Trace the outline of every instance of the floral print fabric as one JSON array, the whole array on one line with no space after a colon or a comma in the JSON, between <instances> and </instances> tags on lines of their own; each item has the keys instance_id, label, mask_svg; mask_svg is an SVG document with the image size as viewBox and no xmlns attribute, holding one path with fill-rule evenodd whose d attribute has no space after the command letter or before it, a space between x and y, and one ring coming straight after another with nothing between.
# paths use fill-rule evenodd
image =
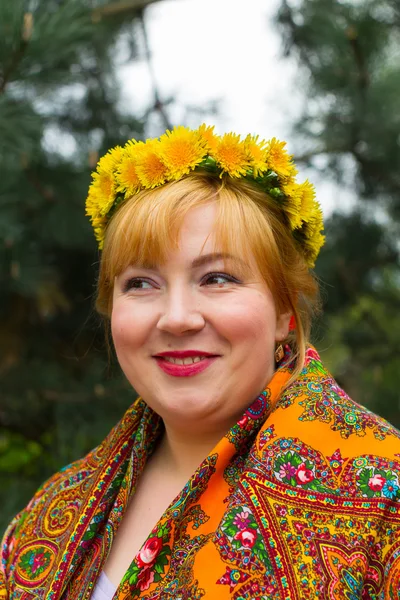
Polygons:
<instances>
[{"instance_id":1,"label":"floral print fabric","mask_svg":"<svg viewBox=\"0 0 400 600\"><path fill-rule=\"evenodd\" d=\"M315 349L310 346L302 374L282 392L291 375L292 367L289 350L268 386L206 458L152 530L122 580L113 599L245 600L364 599L400 599L400 433L385 421L350 400L324 368ZM0 573L0 599L7 600L89 600L111 546L116 531L145 464L164 428L159 418L140 398L97 449L52 477L38 491L30 503L10 525L3 540Z\"/></svg>"}]
</instances>

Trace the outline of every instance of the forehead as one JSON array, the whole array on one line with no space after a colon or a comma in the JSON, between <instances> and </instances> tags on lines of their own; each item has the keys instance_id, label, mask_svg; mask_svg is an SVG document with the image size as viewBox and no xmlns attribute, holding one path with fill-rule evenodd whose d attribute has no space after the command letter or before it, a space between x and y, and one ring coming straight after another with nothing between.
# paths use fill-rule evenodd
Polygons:
<instances>
[{"instance_id":1,"label":"forehead","mask_svg":"<svg viewBox=\"0 0 400 600\"><path fill-rule=\"evenodd\" d=\"M132 257L132 265L138 265L147 268L155 268L179 263L189 268L198 268L217 262L227 265L234 264L236 269L240 270L243 274L249 270L253 271L257 270L254 258L250 256L244 257L243 252L229 247L218 234L218 206L213 203L190 209L183 219L181 226L177 233L177 243L173 244L171 239L171 246L165 256L159 257L159 262L149 256L146 260L140 262L137 257Z\"/></svg>"},{"instance_id":2,"label":"forehead","mask_svg":"<svg viewBox=\"0 0 400 600\"><path fill-rule=\"evenodd\" d=\"M170 252L178 252L198 255L207 252L223 252L216 227L218 214L218 208L215 202L192 208L185 215L176 233L177 241L176 247L172 247Z\"/></svg>"},{"instance_id":3,"label":"forehead","mask_svg":"<svg viewBox=\"0 0 400 600\"><path fill-rule=\"evenodd\" d=\"M191 189L186 193L181 189L185 182L178 182L177 187L153 191L147 196L135 196L113 217L106 235L105 245L102 258L102 266L106 279L110 282L130 265L158 265L165 264L167 257L176 252L187 253L193 259L197 256L215 252L236 257L251 267L252 272L256 268L263 273L262 263L274 264L273 260L265 260L265 252L269 253L265 230L254 203L239 197L230 190L224 188L215 193L215 189L206 193L203 187Z\"/></svg>"}]
</instances>

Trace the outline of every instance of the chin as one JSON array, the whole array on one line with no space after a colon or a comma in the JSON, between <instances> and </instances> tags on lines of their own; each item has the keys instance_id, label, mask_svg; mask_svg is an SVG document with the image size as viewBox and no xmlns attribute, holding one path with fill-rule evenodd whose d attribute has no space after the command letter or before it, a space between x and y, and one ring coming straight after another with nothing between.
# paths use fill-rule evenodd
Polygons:
<instances>
[{"instance_id":1,"label":"chin","mask_svg":"<svg viewBox=\"0 0 400 600\"><path fill-rule=\"evenodd\" d=\"M170 398L160 398L148 404L165 420L169 422L173 421L180 425L184 423L189 423L204 418L210 417L216 410L217 406L216 402L211 399L209 393L204 396L194 395L193 394L174 392L174 397L172 403Z\"/></svg>"}]
</instances>

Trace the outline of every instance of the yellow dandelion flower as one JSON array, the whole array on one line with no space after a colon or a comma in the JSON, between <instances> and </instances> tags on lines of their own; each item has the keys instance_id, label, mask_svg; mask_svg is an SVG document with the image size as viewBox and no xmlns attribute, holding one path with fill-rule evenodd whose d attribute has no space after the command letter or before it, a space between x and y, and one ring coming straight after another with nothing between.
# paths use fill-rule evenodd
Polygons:
<instances>
[{"instance_id":1,"label":"yellow dandelion flower","mask_svg":"<svg viewBox=\"0 0 400 600\"><path fill-rule=\"evenodd\" d=\"M304 248L304 252L308 266L313 269L316 259L318 256L321 248L325 242L325 237L320 231L316 231L312 237L313 238L307 238L305 242Z\"/></svg>"},{"instance_id":2,"label":"yellow dandelion flower","mask_svg":"<svg viewBox=\"0 0 400 600\"><path fill-rule=\"evenodd\" d=\"M163 184L167 179L167 168L162 161L159 151L160 143L157 139L150 139L143 144L137 154L136 163L136 172L142 185L147 189L151 189Z\"/></svg>"},{"instance_id":3,"label":"yellow dandelion flower","mask_svg":"<svg viewBox=\"0 0 400 600\"><path fill-rule=\"evenodd\" d=\"M91 220L93 219L98 212L98 202L97 197L94 190L93 189L93 185L91 184L89 188L88 193L86 200L85 207L85 214L91 218Z\"/></svg>"},{"instance_id":4,"label":"yellow dandelion flower","mask_svg":"<svg viewBox=\"0 0 400 600\"><path fill-rule=\"evenodd\" d=\"M282 188L287 200L284 205L284 210L289 220L291 230L293 230L301 227L302 223L302 217L300 212L301 208L302 196L299 185L295 183L292 183L287 185L283 185Z\"/></svg>"},{"instance_id":5,"label":"yellow dandelion flower","mask_svg":"<svg viewBox=\"0 0 400 600\"><path fill-rule=\"evenodd\" d=\"M114 202L117 184L115 174L117 168L122 155L122 147L116 146L99 160L96 172L92 173L92 180L86 205L88 211L90 211L91 216L95 216L96 214L103 215L107 214Z\"/></svg>"},{"instance_id":6,"label":"yellow dandelion flower","mask_svg":"<svg viewBox=\"0 0 400 600\"><path fill-rule=\"evenodd\" d=\"M219 165L229 176L238 178L245 175L249 165L244 142L240 140L240 136L232 133L227 133L220 138L217 146L213 154L213 156Z\"/></svg>"},{"instance_id":7,"label":"yellow dandelion flower","mask_svg":"<svg viewBox=\"0 0 400 600\"><path fill-rule=\"evenodd\" d=\"M116 174L116 178L118 183L118 191L124 193L126 198L131 197L141 189L141 183L136 170L136 163L138 155L140 152L140 148L144 146L144 142L128 142L124 148L122 157Z\"/></svg>"},{"instance_id":8,"label":"yellow dandelion flower","mask_svg":"<svg viewBox=\"0 0 400 600\"><path fill-rule=\"evenodd\" d=\"M307 179L304 183L298 186L299 193L301 197L301 215L303 221L308 221L314 217L316 209L319 206L316 200L315 188Z\"/></svg>"},{"instance_id":9,"label":"yellow dandelion flower","mask_svg":"<svg viewBox=\"0 0 400 600\"><path fill-rule=\"evenodd\" d=\"M292 158L285 149L286 142L281 142L275 138L273 138L268 142L267 151L267 161L268 167L280 177L291 177L293 174L293 167Z\"/></svg>"},{"instance_id":10,"label":"yellow dandelion flower","mask_svg":"<svg viewBox=\"0 0 400 600\"><path fill-rule=\"evenodd\" d=\"M287 185L291 184L296 183L296 176L298 175L298 171L295 165L292 162L292 165L290 169L289 175L286 176L280 175L280 180L283 184L287 184Z\"/></svg>"},{"instance_id":11,"label":"yellow dandelion flower","mask_svg":"<svg viewBox=\"0 0 400 600\"><path fill-rule=\"evenodd\" d=\"M309 233L311 239L316 233L320 232L323 227L323 218L322 211L319 205L315 204L312 216L311 216L307 222L307 229Z\"/></svg>"},{"instance_id":12,"label":"yellow dandelion flower","mask_svg":"<svg viewBox=\"0 0 400 600\"><path fill-rule=\"evenodd\" d=\"M313 216L308 222L305 222L302 230L304 234L304 244L303 246L307 264L312 268L321 248L325 241L325 237L323 234L323 215L320 206L316 204Z\"/></svg>"},{"instance_id":13,"label":"yellow dandelion flower","mask_svg":"<svg viewBox=\"0 0 400 600\"><path fill-rule=\"evenodd\" d=\"M207 152L210 153L214 152L217 147L218 143L218 137L214 133L214 126L208 126L203 123L197 130L198 134L203 141Z\"/></svg>"},{"instance_id":14,"label":"yellow dandelion flower","mask_svg":"<svg viewBox=\"0 0 400 600\"><path fill-rule=\"evenodd\" d=\"M117 182L114 174L103 172L99 173L94 173L92 185L93 191L97 198L98 210L100 215L106 215L113 205L115 198L117 186Z\"/></svg>"},{"instance_id":15,"label":"yellow dandelion flower","mask_svg":"<svg viewBox=\"0 0 400 600\"><path fill-rule=\"evenodd\" d=\"M110 212L120 194L130 197L143 188L155 188L171 180L179 180L205 161L212 167L216 164L221 176L226 175L236 178L245 177L264 184L265 190L280 202L286 217L288 227L293 231L308 265L312 267L324 241L322 211L315 197L314 187L308 180L300 184L296 181L297 170L285 147L285 143L274 138L267 142L249 134L243 142L238 134L228 133L221 137L214 134L214 128L204 124L194 131L181 126L167 132L159 139L151 139L144 143L131 140L122 148L118 146L101 158L93 175L86 202L86 213L91 220L99 247L103 247L105 234ZM271 178L266 175L270 169L275 176Z\"/></svg>"},{"instance_id":16,"label":"yellow dandelion flower","mask_svg":"<svg viewBox=\"0 0 400 600\"><path fill-rule=\"evenodd\" d=\"M122 158L123 154L123 149L121 146L117 146L110 150L99 160L97 168L97 173L113 173L118 167L119 163Z\"/></svg>"},{"instance_id":17,"label":"yellow dandelion flower","mask_svg":"<svg viewBox=\"0 0 400 600\"><path fill-rule=\"evenodd\" d=\"M265 139L259 142L258 139L259 135L255 136L248 135L245 140L245 150L251 166L253 170L253 176L256 177L260 174L268 170L268 166L266 162L267 154L266 148L266 144Z\"/></svg>"},{"instance_id":18,"label":"yellow dandelion flower","mask_svg":"<svg viewBox=\"0 0 400 600\"><path fill-rule=\"evenodd\" d=\"M94 219L92 223L96 240L97 240L99 246L99 250L103 248L105 234L105 230L107 222L107 218L106 217L100 218L102 217L97 217L99 218Z\"/></svg>"},{"instance_id":19,"label":"yellow dandelion flower","mask_svg":"<svg viewBox=\"0 0 400 600\"><path fill-rule=\"evenodd\" d=\"M175 128L171 131L167 131L161 136L160 140L159 153L163 162L168 169L168 179L178 180L191 171L200 163L207 153L204 142L197 131L192 131L185 127L181 126Z\"/></svg>"}]
</instances>

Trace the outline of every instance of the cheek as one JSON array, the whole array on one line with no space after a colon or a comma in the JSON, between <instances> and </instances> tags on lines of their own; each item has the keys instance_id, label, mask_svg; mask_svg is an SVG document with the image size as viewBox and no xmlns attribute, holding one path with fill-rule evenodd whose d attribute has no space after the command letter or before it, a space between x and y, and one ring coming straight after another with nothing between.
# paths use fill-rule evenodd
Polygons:
<instances>
[{"instance_id":1,"label":"cheek","mask_svg":"<svg viewBox=\"0 0 400 600\"><path fill-rule=\"evenodd\" d=\"M144 339L146 339L146 321L142 318L137 318L137 316L129 305L115 303L111 315L111 331L114 344L117 353L121 351L126 347L133 349L141 345Z\"/></svg>"},{"instance_id":2,"label":"cheek","mask_svg":"<svg viewBox=\"0 0 400 600\"><path fill-rule=\"evenodd\" d=\"M250 344L257 343L258 340L263 343L275 336L276 318L274 307L269 304L262 295L231 304L227 303L217 319L217 327L220 333L232 341L242 341Z\"/></svg>"}]
</instances>

